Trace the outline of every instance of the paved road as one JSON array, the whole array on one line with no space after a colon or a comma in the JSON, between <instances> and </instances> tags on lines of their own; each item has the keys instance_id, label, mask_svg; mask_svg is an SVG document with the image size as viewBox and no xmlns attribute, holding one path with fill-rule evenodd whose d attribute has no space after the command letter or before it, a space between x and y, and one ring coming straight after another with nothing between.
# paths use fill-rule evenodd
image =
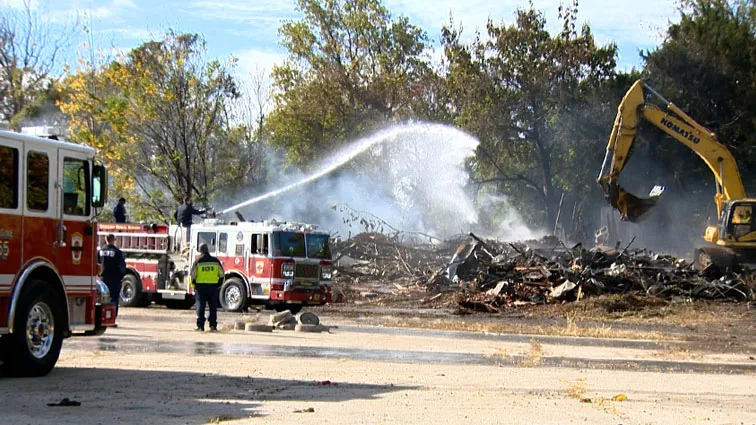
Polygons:
<instances>
[{"instance_id":1,"label":"paved road","mask_svg":"<svg viewBox=\"0 0 756 425\"><path fill-rule=\"evenodd\" d=\"M218 334L192 332L192 312L152 309L123 309L118 328L99 338L78 338L67 340L57 368L47 377L39 379L0 379L0 423L59 424L137 423L200 424L215 421L227 423L439 424L555 424L578 423L605 424L756 424L756 361L747 354L728 354L691 351L681 342L544 337L398 329L360 326L359 319L323 317L324 323L339 326L330 333L316 334L281 331L270 333L243 333L228 329L241 315L221 314L221 324L227 330ZM80 407L47 407L66 397L82 402ZM249 320L266 320L266 314L244 316Z\"/></svg>"}]
</instances>

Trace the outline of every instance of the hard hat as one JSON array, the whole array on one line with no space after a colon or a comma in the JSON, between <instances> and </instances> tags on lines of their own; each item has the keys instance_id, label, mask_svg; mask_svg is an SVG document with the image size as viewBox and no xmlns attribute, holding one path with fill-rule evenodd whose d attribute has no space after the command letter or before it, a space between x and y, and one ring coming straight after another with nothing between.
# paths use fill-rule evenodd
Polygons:
<instances>
[{"instance_id":1,"label":"hard hat","mask_svg":"<svg viewBox=\"0 0 756 425\"><path fill-rule=\"evenodd\" d=\"M209 253L209 249L207 244L203 243L199 246L199 252L204 254L208 254Z\"/></svg>"}]
</instances>

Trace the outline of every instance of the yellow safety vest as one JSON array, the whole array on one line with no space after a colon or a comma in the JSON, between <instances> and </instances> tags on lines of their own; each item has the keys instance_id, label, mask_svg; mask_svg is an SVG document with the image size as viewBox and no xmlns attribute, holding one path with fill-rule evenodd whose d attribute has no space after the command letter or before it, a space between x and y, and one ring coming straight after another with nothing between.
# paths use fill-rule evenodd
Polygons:
<instances>
[{"instance_id":1,"label":"yellow safety vest","mask_svg":"<svg viewBox=\"0 0 756 425\"><path fill-rule=\"evenodd\" d=\"M217 262L213 261L214 262L204 262L196 263L193 269L192 280L195 284L217 284L221 282L224 275L223 267Z\"/></svg>"}]
</instances>

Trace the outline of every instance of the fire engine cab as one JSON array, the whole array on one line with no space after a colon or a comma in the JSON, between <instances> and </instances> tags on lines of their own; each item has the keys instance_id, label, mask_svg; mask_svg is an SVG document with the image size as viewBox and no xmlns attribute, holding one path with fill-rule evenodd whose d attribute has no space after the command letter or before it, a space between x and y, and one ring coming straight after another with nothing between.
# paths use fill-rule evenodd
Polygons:
<instances>
[{"instance_id":1,"label":"fire engine cab","mask_svg":"<svg viewBox=\"0 0 756 425\"><path fill-rule=\"evenodd\" d=\"M170 308L187 308L193 304L193 289L188 275L193 263L199 256L199 246L203 243L208 245L210 254L217 257L223 265L226 275L225 282L220 289L221 306L228 311L242 311L251 304L258 304L279 310L290 310L294 313L309 305L321 305L331 301L331 287L332 267L328 233L317 230L315 225L272 220L261 222L231 222L227 224L215 219L206 219L201 223L194 223L190 229L190 244L184 244L185 229L164 224L100 224L98 231L101 243L109 232L115 235L117 245L125 255L128 271L122 282L121 303L126 306L145 306L152 302L164 304Z\"/></svg>"},{"instance_id":2,"label":"fire engine cab","mask_svg":"<svg viewBox=\"0 0 756 425\"><path fill-rule=\"evenodd\" d=\"M234 222L226 224L207 219L205 223L191 226L192 258L198 258L198 247L203 243L208 245L210 254L216 256L223 265L226 275L226 279L220 290L220 299L223 309L231 311L239 311L251 304L265 304L279 311L286 310L296 313L304 306L325 304L331 301L332 262L329 242L330 236L327 232L319 231L314 225L294 222L281 222L274 220L259 222Z\"/></svg>"},{"instance_id":3,"label":"fire engine cab","mask_svg":"<svg viewBox=\"0 0 756 425\"><path fill-rule=\"evenodd\" d=\"M106 201L107 189L107 171L95 159L95 150L87 146L0 130L0 362L3 375L38 376L47 374L54 366L59 356L63 339L76 334L98 335L115 323L115 305L109 304L108 288L97 279L98 269L96 254L95 217Z\"/></svg>"}]
</instances>

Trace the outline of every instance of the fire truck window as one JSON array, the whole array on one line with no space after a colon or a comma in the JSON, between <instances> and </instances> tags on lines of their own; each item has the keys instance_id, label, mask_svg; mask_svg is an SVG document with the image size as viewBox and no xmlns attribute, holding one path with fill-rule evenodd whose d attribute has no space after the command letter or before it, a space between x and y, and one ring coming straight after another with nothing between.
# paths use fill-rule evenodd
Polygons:
<instances>
[{"instance_id":1,"label":"fire truck window","mask_svg":"<svg viewBox=\"0 0 756 425\"><path fill-rule=\"evenodd\" d=\"M71 215L89 216L88 192L89 186L89 167L85 160L76 159L64 157L63 178L64 213Z\"/></svg>"},{"instance_id":2,"label":"fire truck window","mask_svg":"<svg viewBox=\"0 0 756 425\"><path fill-rule=\"evenodd\" d=\"M329 236L321 234L306 234L307 255L309 258L326 259L330 259L331 255L329 245Z\"/></svg>"},{"instance_id":3,"label":"fire truck window","mask_svg":"<svg viewBox=\"0 0 756 425\"><path fill-rule=\"evenodd\" d=\"M251 240L250 251L253 255L258 253L258 235L254 234L253 234L251 238Z\"/></svg>"},{"instance_id":4,"label":"fire truck window","mask_svg":"<svg viewBox=\"0 0 756 425\"><path fill-rule=\"evenodd\" d=\"M304 234L296 232L277 232L277 243L275 247L277 256L280 249L280 255L294 257L306 257L305 238Z\"/></svg>"},{"instance_id":5,"label":"fire truck window","mask_svg":"<svg viewBox=\"0 0 756 425\"><path fill-rule=\"evenodd\" d=\"M48 210L48 205L49 195L48 191L49 185L49 160L47 155L39 152L28 152L27 157L27 206L29 210L44 211Z\"/></svg>"},{"instance_id":6,"label":"fire truck window","mask_svg":"<svg viewBox=\"0 0 756 425\"><path fill-rule=\"evenodd\" d=\"M228 234L224 232L219 234L218 252L221 253L227 253L228 238Z\"/></svg>"},{"instance_id":7,"label":"fire truck window","mask_svg":"<svg viewBox=\"0 0 756 425\"><path fill-rule=\"evenodd\" d=\"M18 206L18 171L19 155L17 149L4 146L0 146L0 157L2 160L0 163L0 208L16 209Z\"/></svg>"},{"instance_id":8,"label":"fire truck window","mask_svg":"<svg viewBox=\"0 0 756 425\"><path fill-rule=\"evenodd\" d=\"M251 240L251 253L258 255L268 255L268 234L253 234Z\"/></svg>"},{"instance_id":9,"label":"fire truck window","mask_svg":"<svg viewBox=\"0 0 756 425\"><path fill-rule=\"evenodd\" d=\"M210 253L214 253L216 249L216 232L198 232L197 245L197 250L202 243L207 244Z\"/></svg>"},{"instance_id":10,"label":"fire truck window","mask_svg":"<svg viewBox=\"0 0 756 425\"><path fill-rule=\"evenodd\" d=\"M235 255L238 256L243 256L244 254L244 245L242 244L237 244L235 247Z\"/></svg>"}]
</instances>

